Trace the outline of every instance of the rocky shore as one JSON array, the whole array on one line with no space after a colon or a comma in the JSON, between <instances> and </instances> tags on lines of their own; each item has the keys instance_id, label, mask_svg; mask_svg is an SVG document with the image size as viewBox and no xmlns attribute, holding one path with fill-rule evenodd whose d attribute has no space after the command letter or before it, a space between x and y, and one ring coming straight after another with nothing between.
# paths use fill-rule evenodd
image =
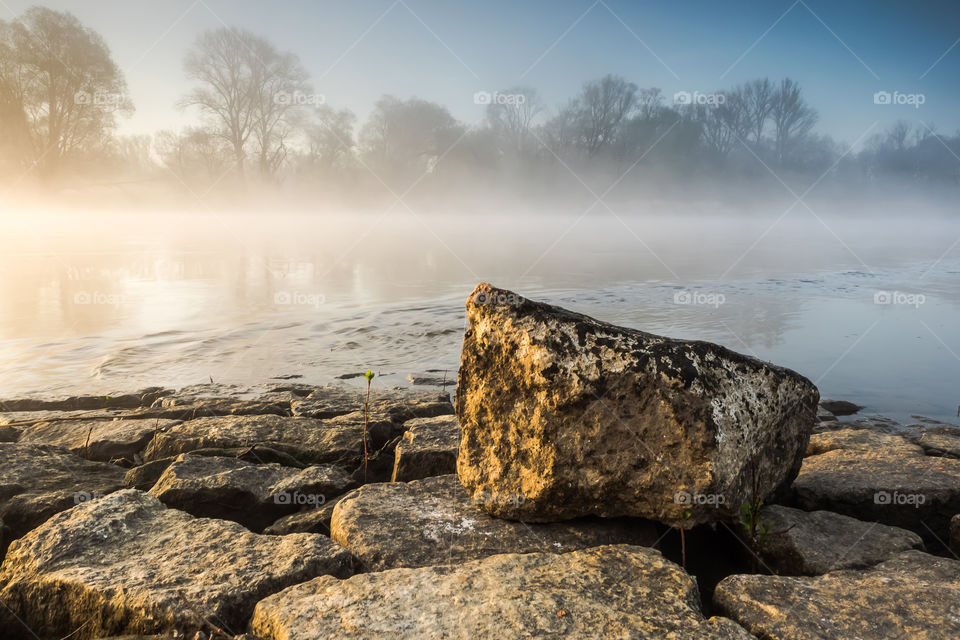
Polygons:
<instances>
[{"instance_id":1,"label":"rocky shore","mask_svg":"<svg viewBox=\"0 0 960 640\"><path fill-rule=\"evenodd\" d=\"M0 638L19 640L137 638L288 640L339 638L670 638L737 639L960 638L960 428L921 419L912 426L860 415L855 404L825 401L811 382L793 371L704 342L681 341L618 327L482 284L466 300L468 322L455 394L443 381L400 389L373 387L367 404L364 379L324 387L277 380L244 388L210 383L176 390L155 388L113 396L0 399Z\"/></svg>"}]
</instances>

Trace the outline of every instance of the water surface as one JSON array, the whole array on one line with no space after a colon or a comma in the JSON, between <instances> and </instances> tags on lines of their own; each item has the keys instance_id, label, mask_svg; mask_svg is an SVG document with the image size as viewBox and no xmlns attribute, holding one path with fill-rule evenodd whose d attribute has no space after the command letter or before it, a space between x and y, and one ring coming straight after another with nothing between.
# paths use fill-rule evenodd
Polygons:
<instances>
[{"instance_id":1,"label":"water surface","mask_svg":"<svg viewBox=\"0 0 960 640\"><path fill-rule=\"evenodd\" d=\"M794 369L816 381L824 396L867 404L867 410L909 422L913 413L955 422L960 397L960 224L937 214L847 215L821 208L815 213L775 205L744 215L701 209L613 213L599 208L584 215L528 213L420 215L399 207L385 214L233 213L94 213L4 212L0 218L0 397L73 393L115 393L152 385L176 387L204 381L251 383L277 376L300 375L305 382L326 382L335 376L372 368L383 376L379 384L406 384L408 374L455 377L464 325L463 300L480 280L612 322L668 336L709 340Z\"/></svg>"}]
</instances>

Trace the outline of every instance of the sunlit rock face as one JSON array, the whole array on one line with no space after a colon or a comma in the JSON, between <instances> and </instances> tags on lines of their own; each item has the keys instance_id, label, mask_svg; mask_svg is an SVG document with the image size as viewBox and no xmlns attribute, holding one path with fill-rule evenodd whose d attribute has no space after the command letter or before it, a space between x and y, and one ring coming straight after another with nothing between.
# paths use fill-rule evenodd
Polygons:
<instances>
[{"instance_id":1,"label":"sunlit rock face","mask_svg":"<svg viewBox=\"0 0 960 640\"><path fill-rule=\"evenodd\" d=\"M567 553L500 554L468 562L410 569L404 568L360 574L344 580L324 576L299 584L264 599L257 604L249 629L259 638L274 640L334 638L348 640L412 640L450 638L478 640L496 640L537 637L582 640L605 638L712 640L749 640L753 637L729 619L718 617L706 618L701 611L696 582L678 566L663 558L658 551L630 545L606 545Z\"/></svg>"},{"instance_id":2,"label":"sunlit rock face","mask_svg":"<svg viewBox=\"0 0 960 640\"><path fill-rule=\"evenodd\" d=\"M553 306L529 301L514 293L481 282L466 301L468 325L462 349L456 409L462 433L458 464L458 477L478 503L494 516L529 521L552 521L587 515L648 517L671 525L690 526L729 517L754 497L765 497L787 486L797 474L816 418L819 391L809 380L792 371L705 342L675 340L609 324Z\"/></svg>"},{"instance_id":3,"label":"sunlit rock face","mask_svg":"<svg viewBox=\"0 0 960 640\"><path fill-rule=\"evenodd\" d=\"M225 629L244 629L257 601L291 586L325 574L344 578L352 574L350 555L323 535L309 534L278 536L257 535L232 522L195 517L167 507L151 495L135 490L123 490L76 506L51 518L12 545L0 570L0 637L11 640L72 637L83 639L161 633L166 637L201 637L210 628L205 621L214 621Z\"/></svg>"}]
</instances>

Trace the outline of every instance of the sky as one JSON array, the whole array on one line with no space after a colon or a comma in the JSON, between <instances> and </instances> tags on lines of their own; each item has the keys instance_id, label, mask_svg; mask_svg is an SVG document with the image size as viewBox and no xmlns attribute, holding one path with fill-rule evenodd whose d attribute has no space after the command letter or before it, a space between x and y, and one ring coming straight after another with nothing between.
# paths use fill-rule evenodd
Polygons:
<instances>
[{"instance_id":1,"label":"sky","mask_svg":"<svg viewBox=\"0 0 960 640\"><path fill-rule=\"evenodd\" d=\"M125 74L136 113L120 126L123 133L151 133L162 128L176 128L196 121L196 113L178 111L176 102L190 87L182 68L184 54L202 31L227 25L243 27L269 39L282 49L296 53L311 74L315 91L332 107L353 109L362 120L380 95L414 96L444 104L455 117L469 123L480 122L484 107L475 103L475 92L501 90L521 83L538 89L553 114L587 81L614 72L643 87L659 87L670 102L678 91L709 93L758 77L792 77L801 84L810 103L821 112L816 130L854 147L899 118L950 135L960 129L960 11L958 0L863 0L641 1L607 0L147 0L50 0L38 4L71 12L104 37ZM37 1L0 0L0 19L12 19ZM875 104L874 95L883 90L906 104Z\"/></svg>"}]
</instances>

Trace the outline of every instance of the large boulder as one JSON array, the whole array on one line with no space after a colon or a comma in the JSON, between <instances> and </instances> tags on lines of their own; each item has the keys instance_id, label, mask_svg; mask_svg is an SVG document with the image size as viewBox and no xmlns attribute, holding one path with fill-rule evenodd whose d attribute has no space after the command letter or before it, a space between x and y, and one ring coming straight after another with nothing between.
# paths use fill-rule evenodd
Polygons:
<instances>
[{"instance_id":1,"label":"large boulder","mask_svg":"<svg viewBox=\"0 0 960 640\"><path fill-rule=\"evenodd\" d=\"M825 510L843 514L866 521L877 522L912 530L929 542L936 544L947 539L949 518L960 511L960 460L930 456L905 448L880 449L875 451L854 448L832 450L805 458L800 472L793 485L796 505L808 511Z\"/></svg>"},{"instance_id":2,"label":"large boulder","mask_svg":"<svg viewBox=\"0 0 960 640\"><path fill-rule=\"evenodd\" d=\"M787 577L756 575L736 575L724 578L715 589L714 600L717 611L737 621L758 638L769 640L822 640L877 639L944 640L960 637L960 562L915 551L906 551L870 569L835 571L819 577Z\"/></svg>"},{"instance_id":3,"label":"large boulder","mask_svg":"<svg viewBox=\"0 0 960 640\"><path fill-rule=\"evenodd\" d=\"M14 443L1 443L0 448L0 515L8 534L2 537L8 542L20 537L55 514L76 505L105 495L122 488L123 469L114 465L86 460L61 448ZM4 548L0 545L0 558Z\"/></svg>"},{"instance_id":4,"label":"large boulder","mask_svg":"<svg viewBox=\"0 0 960 640\"><path fill-rule=\"evenodd\" d=\"M352 413L325 420L268 415L207 417L184 422L158 434L147 447L144 456L149 461L204 449L220 449L221 454L231 453L239 455L249 448L263 446L289 455L302 464L317 464L336 463L352 469L363 461L363 415ZM368 424L368 437L373 440L391 432L393 426L390 421L370 420Z\"/></svg>"},{"instance_id":5,"label":"large boulder","mask_svg":"<svg viewBox=\"0 0 960 640\"><path fill-rule=\"evenodd\" d=\"M455 416L442 416L433 418L420 418L407 421L404 425L406 431L395 449L395 462L391 479L395 482L405 482L429 477L456 473L457 458L460 441L460 429Z\"/></svg>"},{"instance_id":6,"label":"large boulder","mask_svg":"<svg viewBox=\"0 0 960 640\"><path fill-rule=\"evenodd\" d=\"M87 459L105 462L117 459L132 461L141 453L156 433L162 432L179 422L172 420L126 420L92 419L94 420L78 420L41 422L24 428L19 439L21 443L54 445L68 449Z\"/></svg>"},{"instance_id":7,"label":"large boulder","mask_svg":"<svg viewBox=\"0 0 960 640\"><path fill-rule=\"evenodd\" d=\"M593 518L546 524L530 524L498 519L481 510L452 474L405 483L382 483L366 485L340 499L333 512L330 537L350 552L364 569L370 571L463 562L497 554L540 552L561 553L594 546L626 543L646 546L655 544L658 538L655 526L650 522L634 519L603 519Z\"/></svg>"},{"instance_id":8,"label":"large boulder","mask_svg":"<svg viewBox=\"0 0 960 640\"><path fill-rule=\"evenodd\" d=\"M470 494L523 495L524 501L489 501L484 507L496 516L529 521L552 521L585 515L638 516L685 527L731 517L745 501L766 497L790 482L798 471L816 416L819 394L813 383L798 374L707 342L675 340L609 324L553 306L530 301L510 292L480 283L466 302L468 325L462 349L456 408L462 432L457 473Z\"/></svg>"},{"instance_id":9,"label":"large boulder","mask_svg":"<svg viewBox=\"0 0 960 640\"><path fill-rule=\"evenodd\" d=\"M469 638L476 640L535 637L581 639L610 638L712 640L751 640L751 636L731 621L721 618L704 619L694 580L655 550L625 546L606 546L563 554L499 555L458 565L394 570L357 575L345 580L320 578L287 589L256 604L250 631L267 640L284 640L316 638L418 640L425 638Z\"/></svg>"},{"instance_id":10,"label":"large boulder","mask_svg":"<svg viewBox=\"0 0 960 640\"><path fill-rule=\"evenodd\" d=\"M196 456L184 453L167 467L149 492L170 507L181 509L195 516L233 520L258 533L282 516L290 514L306 506L318 507L355 486L349 474L339 467L331 465L312 466L303 470L274 464L257 465L232 458Z\"/></svg>"},{"instance_id":11,"label":"large boulder","mask_svg":"<svg viewBox=\"0 0 960 640\"><path fill-rule=\"evenodd\" d=\"M181 511L167 508L153 496L134 490L124 490L60 513L12 545L0 572L0 601L23 623L46 638L98 638L114 634L140 634L179 631L189 634L205 629L205 620L237 633L245 627L256 602L287 587L323 575L349 576L349 555L321 534L296 534L284 537L255 535L234 522L195 518ZM15 639L36 637L12 627L4 637Z\"/></svg>"},{"instance_id":12,"label":"large boulder","mask_svg":"<svg viewBox=\"0 0 960 640\"><path fill-rule=\"evenodd\" d=\"M758 538L755 547L764 567L782 575L821 575L834 570L868 567L879 563L901 552L913 549L923 549L923 542L917 534L897 527L865 522L846 516L826 511L809 512L778 505L770 505L762 509L762 522L769 527L769 533Z\"/></svg>"}]
</instances>

